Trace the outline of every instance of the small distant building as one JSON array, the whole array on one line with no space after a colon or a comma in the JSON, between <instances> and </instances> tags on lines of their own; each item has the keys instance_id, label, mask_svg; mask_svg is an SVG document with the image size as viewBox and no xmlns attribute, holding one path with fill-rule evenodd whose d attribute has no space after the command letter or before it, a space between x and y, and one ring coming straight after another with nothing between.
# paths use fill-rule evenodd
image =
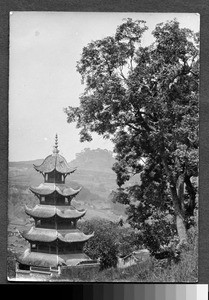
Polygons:
<instances>
[{"instance_id":1,"label":"small distant building","mask_svg":"<svg viewBox=\"0 0 209 300\"><path fill-rule=\"evenodd\" d=\"M150 254L149 250L145 249L140 250L136 251L135 251L123 257L121 257L118 259L118 263L117 267L120 268L125 268L147 260L150 256Z\"/></svg>"},{"instance_id":2,"label":"small distant building","mask_svg":"<svg viewBox=\"0 0 209 300\"><path fill-rule=\"evenodd\" d=\"M87 255L83 253L83 245L95 234L87 235L77 229L77 221L85 215L86 211L77 209L71 205L72 199L80 192L81 188L75 190L65 184L65 179L69 174L73 173L76 169L71 169L64 157L59 154L58 145L58 140L56 135L53 154L46 157L42 164L38 166L33 165L35 169L43 175L44 182L37 187L29 188L41 203L32 208L25 206L25 213L34 219L35 226L31 227L30 230L26 230L21 233L24 238L30 243L30 248L17 257L16 273L16 277L21 274L32 273L51 274L55 273L60 274L62 269L83 265L92 265L94 262Z\"/></svg>"}]
</instances>

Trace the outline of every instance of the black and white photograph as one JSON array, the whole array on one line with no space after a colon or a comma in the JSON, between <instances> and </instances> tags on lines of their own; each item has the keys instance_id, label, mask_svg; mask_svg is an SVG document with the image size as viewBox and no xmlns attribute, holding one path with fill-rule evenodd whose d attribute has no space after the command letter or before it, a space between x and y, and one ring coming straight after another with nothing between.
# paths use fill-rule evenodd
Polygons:
<instances>
[{"instance_id":1,"label":"black and white photograph","mask_svg":"<svg viewBox=\"0 0 209 300\"><path fill-rule=\"evenodd\" d=\"M200 17L198 13L88 12L10 11L9 51L9 151L7 231L7 277L8 281L35 282L75 282L192 283L198 282L199 132L199 103Z\"/></svg>"}]
</instances>

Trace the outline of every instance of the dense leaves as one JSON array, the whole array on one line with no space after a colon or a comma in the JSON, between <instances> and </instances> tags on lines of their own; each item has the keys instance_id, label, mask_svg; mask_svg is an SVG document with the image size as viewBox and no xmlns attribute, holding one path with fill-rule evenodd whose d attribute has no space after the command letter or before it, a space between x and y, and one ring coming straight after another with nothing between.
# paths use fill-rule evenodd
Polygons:
<instances>
[{"instance_id":1,"label":"dense leaves","mask_svg":"<svg viewBox=\"0 0 209 300\"><path fill-rule=\"evenodd\" d=\"M88 255L93 259L99 259L101 269L105 269L111 267L116 267L118 259L118 256L123 256L127 255L131 253L142 246L141 235L134 230L130 227L124 227L119 224L108 221L104 219L92 219L80 223L79 227L84 233L89 234L94 232L94 237L87 242L84 247L84 252Z\"/></svg>"},{"instance_id":2,"label":"dense leaves","mask_svg":"<svg viewBox=\"0 0 209 300\"><path fill-rule=\"evenodd\" d=\"M117 259L118 249L117 245L115 242L116 233L114 229L114 225L108 221L102 220L95 220L91 221L86 221L80 224L80 227L83 232L87 234L94 232L94 237L87 242L84 247L84 252L88 255L93 259L100 259L100 265L101 269L105 269L111 267L116 267L117 263Z\"/></svg>"},{"instance_id":3,"label":"dense leaves","mask_svg":"<svg viewBox=\"0 0 209 300\"><path fill-rule=\"evenodd\" d=\"M91 132L96 132L106 138L111 138L115 145L116 162L113 168L117 175L117 182L120 188L119 192L121 195L121 187L133 174L141 173L142 184L123 191L123 202L129 205L129 219L133 227L141 226L145 229L145 224L152 215L155 219L163 213L164 219L167 211L173 217L181 243L187 239L186 229L189 225L189 219L193 216L197 198L197 188L194 184L194 179L198 174L198 96L199 74L199 35L188 29L180 28L179 23L175 20L163 24L158 24L152 34L155 39L154 43L148 47L143 47L140 40L147 29L144 21L135 21L128 19L117 28L114 36L92 42L83 49L82 57L77 66L79 72L86 89L80 99L80 106L75 108L69 107L65 109L68 117L68 122L75 122L80 130L81 141L91 141ZM138 209L133 208L133 202L137 203Z\"/></svg>"}]
</instances>

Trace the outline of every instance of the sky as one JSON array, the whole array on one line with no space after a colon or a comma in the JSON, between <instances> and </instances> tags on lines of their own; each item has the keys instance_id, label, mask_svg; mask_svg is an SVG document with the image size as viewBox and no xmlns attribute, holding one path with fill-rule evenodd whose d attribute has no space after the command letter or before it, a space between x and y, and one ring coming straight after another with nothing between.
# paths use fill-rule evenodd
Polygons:
<instances>
[{"instance_id":1,"label":"sky","mask_svg":"<svg viewBox=\"0 0 209 300\"><path fill-rule=\"evenodd\" d=\"M9 71L9 161L23 161L43 158L52 153L56 132L58 136L60 154L70 161L74 159L76 154L87 148L94 149L98 148L112 150L114 144L93 133L93 141L81 143L79 139L79 132L75 123L67 124L67 116L62 110L69 106L79 106L79 97L84 90L80 75L76 70L76 63L81 57L82 49L90 42L114 34L117 27L122 23L124 18L130 17L134 20L145 20L149 29L145 34L142 41L143 45L150 45L153 41L151 33L157 24L176 18L179 22L181 27L186 27L191 29L195 32L199 31L199 15L191 13L119 13L75 12L10 12L10 48Z\"/></svg>"}]
</instances>

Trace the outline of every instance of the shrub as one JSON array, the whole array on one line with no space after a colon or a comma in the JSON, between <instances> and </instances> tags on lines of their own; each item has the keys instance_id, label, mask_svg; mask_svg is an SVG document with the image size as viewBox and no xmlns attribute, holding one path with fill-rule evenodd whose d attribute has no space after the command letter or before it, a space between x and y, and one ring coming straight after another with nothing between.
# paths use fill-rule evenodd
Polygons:
<instances>
[{"instance_id":1,"label":"shrub","mask_svg":"<svg viewBox=\"0 0 209 300\"><path fill-rule=\"evenodd\" d=\"M111 267L116 267L117 263L118 248L118 244L115 243L116 239L116 231L115 229L117 225L111 222L105 220L101 220L93 219L93 220L82 222L79 227L82 231L87 234L94 232L94 237L87 242L84 247L84 252L93 259L100 259L100 264L101 270Z\"/></svg>"}]
</instances>

